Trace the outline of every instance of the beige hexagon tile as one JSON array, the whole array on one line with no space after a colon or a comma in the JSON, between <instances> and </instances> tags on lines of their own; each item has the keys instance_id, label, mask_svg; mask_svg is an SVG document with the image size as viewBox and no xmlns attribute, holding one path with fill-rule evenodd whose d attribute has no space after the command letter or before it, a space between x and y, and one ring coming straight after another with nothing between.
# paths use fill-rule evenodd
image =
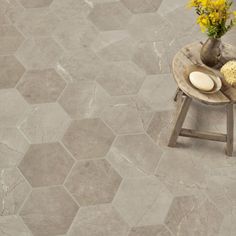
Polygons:
<instances>
[{"instance_id":1,"label":"beige hexagon tile","mask_svg":"<svg viewBox=\"0 0 236 236\"><path fill-rule=\"evenodd\" d=\"M91 45L98 33L98 31L94 25L88 20L87 19L82 17L76 18L71 17L68 19L62 20L61 24L57 26L53 34L56 41L60 43L63 47L64 48L69 51L72 52L79 50L81 45L85 47L87 47Z\"/></svg>"},{"instance_id":2,"label":"beige hexagon tile","mask_svg":"<svg viewBox=\"0 0 236 236\"><path fill-rule=\"evenodd\" d=\"M66 73L70 75L72 81L91 80L95 80L101 70L101 66L104 64L102 62L95 53L90 50L86 48L86 49L81 47L79 48L77 44L77 53L71 54L66 54L60 59L59 63L59 67L63 69Z\"/></svg>"},{"instance_id":3,"label":"beige hexagon tile","mask_svg":"<svg viewBox=\"0 0 236 236\"><path fill-rule=\"evenodd\" d=\"M25 100L22 97L18 92L17 90L13 89L4 89L0 90L0 126L1 128L14 127L24 118L25 114L29 111L29 107Z\"/></svg>"},{"instance_id":4,"label":"beige hexagon tile","mask_svg":"<svg viewBox=\"0 0 236 236\"><path fill-rule=\"evenodd\" d=\"M89 161L80 161L73 167L72 171L67 179L65 183L66 188L68 189L81 206L93 205L98 204L106 203L110 203L115 195L122 179L121 178L112 167L106 160L93 160Z\"/></svg>"},{"instance_id":5,"label":"beige hexagon tile","mask_svg":"<svg viewBox=\"0 0 236 236\"><path fill-rule=\"evenodd\" d=\"M25 225L20 217L15 215L16 216L8 216L0 217L0 231L3 235L3 236L7 235L8 236L13 236L17 235L24 236L32 236L31 232L29 230Z\"/></svg>"},{"instance_id":6,"label":"beige hexagon tile","mask_svg":"<svg viewBox=\"0 0 236 236\"><path fill-rule=\"evenodd\" d=\"M174 199L172 203L165 222L168 227L173 233L175 235L181 235L185 236L194 235L219 235L221 225L223 220L223 216L217 209L210 201L206 200L202 202L198 202L194 197L190 196L181 196Z\"/></svg>"},{"instance_id":7,"label":"beige hexagon tile","mask_svg":"<svg viewBox=\"0 0 236 236\"><path fill-rule=\"evenodd\" d=\"M138 109L135 104L129 103L125 103L120 102L122 103L117 103L113 105L112 105L106 109L104 111L101 115L101 117L107 125L108 123L109 127L111 127L116 134L138 133L144 132L143 131L143 126L142 119L139 113Z\"/></svg>"},{"instance_id":8,"label":"beige hexagon tile","mask_svg":"<svg viewBox=\"0 0 236 236\"><path fill-rule=\"evenodd\" d=\"M151 42L164 42L169 43L173 40L174 36L173 31L169 22L163 17L158 14L154 13L147 13L145 14L138 14L133 16L130 21L127 27L127 28L129 32L135 39L140 40ZM166 46L171 46L167 44L166 44Z\"/></svg>"},{"instance_id":9,"label":"beige hexagon tile","mask_svg":"<svg viewBox=\"0 0 236 236\"><path fill-rule=\"evenodd\" d=\"M0 28L0 55L6 55L14 53L22 43L24 40L23 36L21 34L14 26L10 25L1 25Z\"/></svg>"},{"instance_id":10,"label":"beige hexagon tile","mask_svg":"<svg viewBox=\"0 0 236 236\"><path fill-rule=\"evenodd\" d=\"M62 141L69 151L73 154L75 158L79 159L88 159L99 158L104 157L107 153L115 137L113 133L110 128L105 125L99 118L95 118L93 119L86 119L73 121L68 129L65 134Z\"/></svg>"},{"instance_id":11,"label":"beige hexagon tile","mask_svg":"<svg viewBox=\"0 0 236 236\"><path fill-rule=\"evenodd\" d=\"M21 216L25 223L32 232L34 236L52 236L56 235L65 234L68 230L78 210L78 206L68 194L63 187L59 186L58 187L40 188L33 189L32 193L29 196L20 212L20 216Z\"/></svg>"},{"instance_id":12,"label":"beige hexagon tile","mask_svg":"<svg viewBox=\"0 0 236 236\"><path fill-rule=\"evenodd\" d=\"M44 70L35 70L27 71L24 75L22 79L20 81L17 86L18 91L20 92L25 99L27 101L32 104L38 103L42 103L55 102L59 96L62 92L66 85L66 82L58 75L54 69L46 69Z\"/></svg>"},{"instance_id":13,"label":"beige hexagon tile","mask_svg":"<svg viewBox=\"0 0 236 236\"><path fill-rule=\"evenodd\" d=\"M164 152L162 158L156 170L156 175L161 178L163 182L167 185L169 190L174 194L180 195L184 195L194 193L202 195L200 191L206 189L206 175L208 172L201 161L200 156L190 150L179 150L169 149Z\"/></svg>"},{"instance_id":14,"label":"beige hexagon tile","mask_svg":"<svg viewBox=\"0 0 236 236\"><path fill-rule=\"evenodd\" d=\"M18 60L13 56L0 56L0 89L5 88L11 88L15 87L15 86L23 74L24 74L25 70L24 68Z\"/></svg>"},{"instance_id":15,"label":"beige hexagon tile","mask_svg":"<svg viewBox=\"0 0 236 236\"><path fill-rule=\"evenodd\" d=\"M7 13L7 12L9 5L7 1L3 0L0 1L0 7L1 5L0 10L0 25L9 24L9 20L6 13Z\"/></svg>"},{"instance_id":16,"label":"beige hexagon tile","mask_svg":"<svg viewBox=\"0 0 236 236\"><path fill-rule=\"evenodd\" d=\"M19 167L22 173L33 187L46 186L55 185L59 185L63 183L66 177L73 165L74 161L72 157L68 153L59 143L49 143L47 144L36 144L31 146L25 155L22 161L20 162Z\"/></svg>"},{"instance_id":17,"label":"beige hexagon tile","mask_svg":"<svg viewBox=\"0 0 236 236\"><path fill-rule=\"evenodd\" d=\"M63 20L74 19L80 19L87 16L90 11L92 6L90 1L88 2L79 0L66 0L68 1L62 0L58 0L56 1L52 1L54 2L50 5L50 9L58 16Z\"/></svg>"},{"instance_id":18,"label":"beige hexagon tile","mask_svg":"<svg viewBox=\"0 0 236 236\"><path fill-rule=\"evenodd\" d=\"M1 128L0 131L0 169L2 169L16 166L20 161L23 157L27 150L29 146L29 145L21 133L15 128Z\"/></svg>"},{"instance_id":19,"label":"beige hexagon tile","mask_svg":"<svg viewBox=\"0 0 236 236\"><path fill-rule=\"evenodd\" d=\"M16 25L17 27L25 36L30 37L37 37L37 36L41 37L48 36L52 35L53 31L54 31L58 24L60 24L60 19L54 14L49 11L49 9L45 8L35 8L31 9L27 9L20 15L16 21Z\"/></svg>"},{"instance_id":20,"label":"beige hexagon tile","mask_svg":"<svg viewBox=\"0 0 236 236\"><path fill-rule=\"evenodd\" d=\"M140 98L141 99L150 106L153 110L160 111L169 110L174 108L174 106L173 95L176 89L176 84L173 79L171 74L166 74L162 75L148 76L146 80L144 82L138 94ZM173 90L173 93L169 92Z\"/></svg>"},{"instance_id":21,"label":"beige hexagon tile","mask_svg":"<svg viewBox=\"0 0 236 236\"><path fill-rule=\"evenodd\" d=\"M123 180L117 193L113 201L113 205L114 205L116 209L130 226L143 226L148 225L163 224L173 198L169 191L166 188L155 176L149 176L151 177L135 178L128 178Z\"/></svg>"},{"instance_id":22,"label":"beige hexagon tile","mask_svg":"<svg viewBox=\"0 0 236 236\"><path fill-rule=\"evenodd\" d=\"M132 60L149 75L170 73L170 68L171 66L167 57L166 52L163 52L163 45L158 43L159 42L142 42L137 45L137 46L133 55L133 56Z\"/></svg>"},{"instance_id":23,"label":"beige hexagon tile","mask_svg":"<svg viewBox=\"0 0 236 236\"><path fill-rule=\"evenodd\" d=\"M69 126L71 121L69 117L66 112L62 109L60 105L56 103L49 103L47 104L41 104L32 107L31 112L27 115L23 121L20 126L21 131L24 133L31 143L39 143L56 142L62 138L66 130Z\"/></svg>"},{"instance_id":24,"label":"beige hexagon tile","mask_svg":"<svg viewBox=\"0 0 236 236\"><path fill-rule=\"evenodd\" d=\"M128 226L114 208L109 204L103 204L105 205L100 205L85 207L81 207L76 217L68 234L68 236L86 235L97 236L103 235L104 236L126 236L128 232L129 228Z\"/></svg>"},{"instance_id":25,"label":"beige hexagon tile","mask_svg":"<svg viewBox=\"0 0 236 236\"><path fill-rule=\"evenodd\" d=\"M134 13L142 13L153 12L157 11L157 10L160 5L162 1L163 0L122 0L122 1L126 7Z\"/></svg>"},{"instance_id":26,"label":"beige hexagon tile","mask_svg":"<svg viewBox=\"0 0 236 236\"><path fill-rule=\"evenodd\" d=\"M145 174L153 174L162 155L162 150L152 142L152 141L147 135L143 134L138 134L136 135L132 135L118 136L113 145L112 144L112 149L114 153L118 154L116 158L121 158L129 162L130 165L134 167L137 171L142 172Z\"/></svg>"},{"instance_id":27,"label":"beige hexagon tile","mask_svg":"<svg viewBox=\"0 0 236 236\"><path fill-rule=\"evenodd\" d=\"M52 38L48 37L39 37L35 38L27 38L18 50L17 49L16 56L23 65L28 69L42 69L51 68L56 66L60 57L62 53L62 49Z\"/></svg>"},{"instance_id":28,"label":"beige hexagon tile","mask_svg":"<svg viewBox=\"0 0 236 236\"><path fill-rule=\"evenodd\" d=\"M33 0L19 0L22 5L26 8L36 8L47 7L54 1L52 0L39 0L35 1Z\"/></svg>"},{"instance_id":29,"label":"beige hexagon tile","mask_svg":"<svg viewBox=\"0 0 236 236\"><path fill-rule=\"evenodd\" d=\"M151 225L149 226L141 226L132 228L128 236L171 236L171 234L164 225Z\"/></svg>"},{"instance_id":30,"label":"beige hexagon tile","mask_svg":"<svg viewBox=\"0 0 236 236\"><path fill-rule=\"evenodd\" d=\"M30 186L19 172L19 170L15 168L10 168L12 169L1 169L0 172L0 183L1 181L0 190L0 216L11 215L17 214L20 208L30 191Z\"/></svg>"},{"instance_id":31,"label":"beige hexagon tile","mask_svg":"<svg viewBox=\"0 0 236 236\"><path fill-rule=\"evenodd\" d=\"M99 75L97 79L97 82L103 87L104 87L111 96L128 95L137 94L145 78L145 72L133 63L131 62L117 62L115 63L111 63L107 64L101 69L101 73Z\"/></svg>"},{"instance_id":32,"label":"beige hexagon tile","mask_svg":"<svg viewBox=\"0 0 236 236\"><path fill-rule=\"evenodd\" d=\"M109 30L117 30L124 29L129 21L132 15L128 9L120 2L108 2L104 3L96 4L92 10L88 17L99 29L104 31Z\"/></svg>"},{"instance_id":33,"label":"beige hexagon tile","mask_svg":"<svg viewBox=\"0 0 236 236\"><path fill-rule=\"evenodd\" d=\"M59 100L60 105L61 105L73 119L78 119L85 118L98 117L103 110L108 106L110 98L109 96L103 88L93 81L80 81L68 84L62 95Z\"/></svg>"},{"instance_id":34,"label":"beige hexagon tile","mask_svg":"<svg viewBox=\"0 0 236 236\"><path fill-rule=\"evenodd\" d=\"M236 234L236 226L234 222L236 221L236 210L234 207L229 214L225 215L222 223L221 226L220 230L219 235L225 235L232 236Z\"/></svg>"}]
</instances>

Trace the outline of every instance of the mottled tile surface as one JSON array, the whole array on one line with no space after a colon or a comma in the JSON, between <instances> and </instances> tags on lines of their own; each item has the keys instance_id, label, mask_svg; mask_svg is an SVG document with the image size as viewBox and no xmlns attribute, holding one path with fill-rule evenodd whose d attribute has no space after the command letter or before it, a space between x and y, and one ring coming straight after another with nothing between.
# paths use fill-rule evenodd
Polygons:
<instances>
[{"instance_id":1,"label":"mottled tile surface","mask_svg":"<svg viewBox=\"0 0 236 236\"><path fill-rule=\"evenodd\" d=\"M224 151L225 144L179 137L176 149L167 147L177 104L173 102L176 84L171 73L172 59L177 51L186 44L200 40L204 42L206 38L200 31L193 12L185 8L187 0L0 0L0 236L236 236L236 161L234 157L226 158ZM214 131L226 132L226 116L224 107L209 107L194 101L184 124L186 128ZM231 44L236 43L236 29L227 34L222 40Z\"/></svg>"}]
</instances>

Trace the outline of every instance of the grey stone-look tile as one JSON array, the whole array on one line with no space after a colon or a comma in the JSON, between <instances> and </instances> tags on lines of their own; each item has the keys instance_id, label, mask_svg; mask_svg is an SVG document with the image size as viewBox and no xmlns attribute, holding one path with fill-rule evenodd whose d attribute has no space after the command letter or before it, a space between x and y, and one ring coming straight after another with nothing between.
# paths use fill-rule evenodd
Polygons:
<instances>
[{"instance_id":1,"label":"grey stone-look tile","mask_svg":"<svg viewBox=\"0 0 236 236\"><path fill-rule=\"evenodd\" d=\"M69 126L71 121L70 118L64 110L56 103L50 103L46 104L41 104L32 107L31 112L27 115L23 121L20 126L21 131L27 136L31 143L42 143L55 142L60 140Z\"/></svg>"},{"instance_id":2,"label":"grey stone-look tile","mask_svg":"<svg viewBox=\"0 0 236 236\"><path fill-rule=\"evenodd\" d=\"M124 29L128 22L132 14L130 12L121 2L108 2L106 3L96 4L91 12L88 17L100 30L105 30L103 31L110 30L117 30Z\"/></svg>"},{"instance_id":3,"label":"grey stone-look tile","mask_svg":"<svg viewBox=\"0 0 236 236\"><path fill-rule=\"evenodd\" d=\"M1 216L12 215L17 214L19 210L25 199L30 191L30 186L19 172L19 170L15 168L11 168L9 169L0 169L0 183L1 181L0 189L0 218L2 217Z\"/></svg>"},{"instance_id":4,"label":"grey stone-look tile","mask_svg":"<svg viewBox=\"0 0 236 236\"><path fill-rule=\"evenodd\" d=\"M23 157L27 150L29 146L29 145L21 133L15 128L1 128L0 131L0 169L2 169L17 166L17 165Z\"/></svg>"},{"instance_id":5,"label":"grey stone-look tile","mask_svg":"<svg viewBox=\"0 0 236 236\"><path fill-rule=\"evenodd\" d=\"M126 236L128 232L129 228L127 224L110 204L103 205L99 205L87 207L81 207L73 223L70 231L67 236L87 235L90 236Z\"/></svg>"},{"instance_id":6,"label":"grey stone-look tile","mask_svg":"<svg viewBox=\"0 0 236 236\"><path fill-rule=\"evenodd\" d=\"M24 42L16 52L16 56L21 63L28 69L42 69L51 68L56 66L60 57L62 53L62 49L61 48L52 38L48 37L43 37L37 38L39 37L35 38L29 38L24 41Z\"/></svg>"},{"instance_id":7,"label":"grey stone-look tile","mask_svg":"<svg viewBox=\"0 0 236 236\"><path fill-rule=\"evenodd\" d=\"M106 160L92 160L90 161L80 161L73 167L72 171L65 184L67 188L78 202L82 206L99 204L106 203L110 203L113 199L120 184L121 178Z\"/></svg>"},{"instance_id":8,"label":"grey stone-look tile","mask_svg":"<svg viewBox=\"0 0 236 236\"><path fill-rule=\"evenodd\" d=\"M21 34L14 26L10 25L0 25L0 55L6 55L14 53L22 43L24 40L23 36Z\"/></svg>"},{"instance_id":9,"label":"grey stone-look tile","mask_svg":"<svg viewBox=\"0 0 236 236\"><path fill-rule=\"evenodd\" d=\"M175 235L181 235L185 236L190 235L218 235L220 230L221 225L223 220L223 216L212 203L207 200L202 203L198 203L195 199L188 196L189 197L181 197L175 198L171 206L165 223L173 233Z\"/></svg>"},{"instance_id":10,"label":"grey stone-look tile","mask_svg":"<svg viewBox=\"0 0 236 236\"><path fill-rule=\"evenodd\" d=\"M172 196L163 184L155 177L151 176L151 177L138 178L132 179L124 179L114 199L113 203L116 209L130 226L141 226L157 224L163 224L171 203L172 201Z\"/></svg>"},{"instance_id":11,"label":"grey stone-look tile","mask_svg":"<svg viewBox=\"0 0 236 236\"><path fill-rule=\"evenodd\" d=\"M32 232L34 236L52 236L56 235L65 234L70 226L78 210L78 206L77 205L64 189L63 187L57 186L59 187L41 188L37 188L33 190L20 212L20 216L21 216L25 223Z\"/></svg>"},{"instance_id":12,"label":"grey stone-look tile","mask_svg":"<svg viewBox=\"0 0 236 236\"><path fill-rule=\"evenodd\" d=\"M72 80L72 81L91 80L95 80L100 72L101 70L102 62L94 52L88 49L87 49L80 47L81 48L77 48L77 53L71 54L67 54L62 57L59 62L59 66L71 76Z\"/></svg>"},{"instance_id":13,"label":"grey stone-look tile","mask_svg":"<svg viewBox=\"0 0 236 236\"><path fill-rule=\"evenodd\" d=\"M36 0L38 1L30 0L19 0L22 5L26 8L38 8L45 7L49 6L52 2L54 0Z\"/></svg>"},{"instance_id":14,"label":"grey stone-look tile","mask_svg":"<svg viewBox=\"0 0 236 236\"><path fill-rule=\"evenodd\" d=\"M78 81L80 82L71 83L67 86L59 100L60 104L69 115L74 119L89 118L94 117L98 117L103 110L108 106L110 98L108 94L98 85L92 81Z\"/></svg>"},{"instance_id":15,"label":"grey stone-look tile","mask_svg":"<svg viewBox=\"0 0 236 236\"><path fill-rule=\"evenodd\" d=\"M132 62L118 62L114 63L110 63L106 65L102 68L101 72L97 78L97 82L106 90L111 96L128 95L137 94L145 78L145 74L143 70L142 70Z\"/></svg>"},{"instance_id":16,"label":"grey stone-look tile","mask_svg":"<svg viewBox=\"0 0 236 236\"><path fill-rule=\"evenodd\" d=\"M18 28L25 36L30 37L43 37L52 35L53 31L54 31L58 24L60 24L60 20L56 15L52 13L46 8L34 8L30 9L26 9L18 18L16 22L16 24Z\"/></svg>"},{"instance_id":17,"label":"grey stone-look tile","mask_svg":"<svg viewBox=\"0 0 236 236\"><path fill-rule=\"evenodd\" d=\"M66 82L52 69L46 69L44 70L35 70L27 71L24 75L22 79L20 81L17 86L18 91L20 92L25 99L27 101L32 104L38 103L42 103L55 102L65 87L66 86Z\"/></svg>"},{"instance_id":18,"label":"grey stone-look tile","mask_svg":"<svg viewBox=\"0 0 236 236\"><path fill-rule=\"evenodd\" d=\"M18 123L18 122L22 120L29 109L29 107L25 100L22 97L15 89L4 89L0 90L0 115L1 113L0 120L0 127L2 128L15 127Z\"/></svg>"},{"instance_id":19,"label":"grey stone-look tile","mask_svg":"<svg viewBox=\"0 0 236 236\"><path fill-rule=\"evenodd\" d=\"M164 225L152 225L148 226L141 226L132 228L128 236L171 236L171 234L166 228Z\"/></svg>"},{"instance_id":20,"label":"grey stone-look tile","mask_svg":"<svg viewBox=\"0 0 236 236\"><path fill-rule=\"evenodd\" d=\"M75 121L73 121L65 134L63 138L63 143L74 156L75 158L80 159L98 158L103 157L106 155L115 137L111 130L99 119L95 118L96 119L86 119Z\"/></svg>"},{"instance_id":21,"label":"grey stone-look tile","mask_svg":"<svg viewBox=\"0 0 236 236\"><path fill-rule=\"evenodd\" d=\"M11 88L15 87L15 86L23 74L24 74L25 70L24 68L18 60L13 56L0 56L0 89L5 88Z\"/></svg>"},{"instance_id":22,"label":"grey stone-look tile","mask_svg":"<svg viewBox=\"0 0 236 236\"><path fill-rule=\"evenodd\" d=\"M176 84L171 75L172 74L167 74L163 75L155 75L147 77L147 78L144 82L139 92L139 95L140 99L144 100L144 102L151 106L153 110L161 111L173 109L174 108L173 95L176 89ZM172 92L169 91L174 91Z\"/></svg>"},{"instance_id":23,"label":"grey stone-look tile","mask_svg":"<svg viewBox=\"0 0 236 236\"><path fill-rule=\"evenodd\" d=\"M33 187L45 186L56 185L62 184L73 165L74 161L72 158L59 143L50 143L46 144L36 144L31 146L20 163L19 168L25 177Z\"/></svg>"},{"instance_id":24,"label":"grey stone-look tile","mask_svg":"<svg viewBox=\"0 0 236 236\"><path fill-rule=\"evenodd\" d=\"M119 103L112 105L103 111L102 115L101 113L101 118L113 129L116 134L139 133L143 132L143 125L141 117L137 108L135 104L125 103Z\"/></svg>"},{"instance_id":25,"label":"grey stone-look tile","mask_svg":"<svg viewBox=\"0 0 236 236\"><path fill-rule=\"evenodd\" d=\"M0 217L0 232L1 232L3 236L7 235L8 236L13 236L17 235L22 236L32 236L31 232L29 230L25 225L19 216L13 215L15 216L8 216Z\"/></svg>"},{"instance_id":26,"label":"grey stone-look tile","mask_svg":"<svg viewBox=\"0 0 236 236\"><path fill-rule=\"evenodd\" d=\"M162 155L162 150L152 142L150 138L144 134L139 134L135 135L131 135L119 136L115 141L112 147L112 149L115 153L119 154L119 156L124 158L125 159L138 170L145 173L146 174L153 174Z\"/></svg>"},{"instance_id":27,"label":"grey stone-look tile","mask_svg":"<svg viewBox=\"0 0 236 236\"><path fill-rule=\"evenodd\" d=\"M122 0L122 1L126 7L132 11L134 13L140 13L153 12L157 11L157 10L160 5L162 1L163 0Z\"/></svg>"}]
</instances>

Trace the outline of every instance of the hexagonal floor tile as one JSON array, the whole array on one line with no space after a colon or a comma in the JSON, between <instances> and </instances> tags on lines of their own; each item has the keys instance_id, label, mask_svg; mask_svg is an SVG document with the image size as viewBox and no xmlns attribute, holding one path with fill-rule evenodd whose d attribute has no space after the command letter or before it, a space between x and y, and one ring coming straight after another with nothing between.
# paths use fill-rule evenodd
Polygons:
<instances>
[{"instance_id":1,"label":"hexagonal floor tile","mask_svg":"<svg viewBox=\"0 0 236 236\"><path fill-rule=\"evenodd\" d=\"M30 191L30 187L28 184L19 172L19 170L15 168L11 169L0 169L0 175L1 173L0 181L1 179L0 192L0 203L1 201L0 208L1 216L17 214L19 209Z\"/></svg>"},{"instance_id":2,"label":"hexagonal floor tile","mask_svg":"<svg viewBox=\"0 0 236 236\"><path fill-rule=\"evenodd\" d=\"M159 74L163 74L170 73L170 68L169 61L166 54L163 53L163 45L158 45L157 41L153 43L147 42L142 42L137 45L137 46L132 59L135 64L136 64L145 71L148 75Z\"/></svg>"},{"instance_id":3,"label":"hexagonal floor tile","mask_svg":"<svg viewBox=\"0 0 236 236\"><path fill-rule=\"evenodd\" d=\"M151 225L149 226L144 226L136 227L132 228L128 236L171 236L171 234L166 228L164 225Z\"/></svg>"},{"instance_id":4,"label":"hexagonal floor tile","mask_svg":"<svg viewBox=\"0 0 236 236\"><path fill-rule=\"evenodd\" d=\"M106 3L96 4L91 12L88 17L100 30L115 30L124 29L127 24L128 24L129 20L132 15L129 11L122 3L118 2L108 2Z\"/></svg>"},{"instance_id":5,"label":"hexagonal floor tile","mask_svg":"<svg viewBox=\"0 0 236 236\"><path fill-rule=\"evenodd\" d=\"M176 197L172 203L166 219L165 223L170 230L171 230L174 235L218 235L220 230L221 225L223 220L223 216L218 210L215 205L213 205L210 201L206 200L200 203L192 196L179 196L181 197Z\"/></svg>"},{"instance_id":6,"label":"hexagonal floor tile","mask_svg":"<svg viewBox=\"0 0 236 236\"><path fill-rule=\"evenodd\" d=\"M73 121L63 138L63 143L74 156L78 159L82 159L97 158L105 156L109 149L115 137L111 130L99 119L82 119L84 120Z\"/></svg>"},{"instance_id":7,"label":"hexagonal floor tile","mask_svg":"<svg viewBox=\"0 0 236 236\"><path fill-rule=\"evenodd\" d=\"M16 166L23 157L27 150L29 146L29 145L25 139L19 131L15 128L0 128L0 169L5 168L7 168Z\"/></svg>"},{"instance_id":8,"label":"hexagonal floor tile","mask_svg":"<svg viewBox=\"0 0 236 236\"><path fill-rule=\"evenodd\" d=\"M176 84L172 78L172 74L165 74L163 75L149 76L144 82L140 90L138 95L140 99L144 101L144 103L148 104L153 110L158 111L162 111L169 110L174 108L173 95L176 90ZM169 92L173 90L173 93Z\"/></svg>"},{"instance_id":9,"label":"hexagonal floor tile","mask_svg":"<svg viewBox=\"0 0 236 236\"><path fill-rule=\"evenodd\" d=\"M50 12L48 8L35 8L31 9L26 9L26 10L22 12L21 16L17 19L16 24L17 27L25 36L30 37L44 37L52 35L57 26L61 24L60 19L54 14Z\"/></svg>"},{"instance_id":10,"label":"hexagonal floor tile","mask_svg":"<svg viewBox=\"0 0 236 236\"><path fill-rule=\"evenodd\" d=\"M48 69L44 70L35 70L26 72L23 77L20 81L17 86L17 88L27 101L32 104L36 103L40 103L55 102L62 91L65 87L66 86L66 82L56 73L54 69Z\"/></svg>"},{"instance_id":11,"label":"hexagonal floor tile","mask_svg":"<svg viewBox=\"0 0 236 236\"><path fill-rule=\"evenodd\" d=\"M36 144L31 146L20 163L19 168L23 174L33 187L45 186L54 185L59 185L63 183L72 166L74 162L72 158L59 143L49 143L47 144Z\"/></svg>"},{"instance_id":12,"label":"hexagonal floor tile","mask_svg":"<svg viewBox=\"0 0 236 236\"><path fill-rule=\"evenodd\" d=\"M128 161L130 165L134 166L134 168L146 174L153 174L162 155L162 151L159 147L155 145L147 135L143 134L139 134L135 135L130 135L120 136L117 138L112 146L112 150L117 153L118 153L121 158L122 156Z\"/></svg>"},{"instance_id":13,"label":"hexagonal floor tile","mask_svg":"<svg viewBox=\"0 0 236 236\"><path fill-rule=\"evenodd\" d=\"M113 201L113 203L116 209L130 226L139 226L150 225L163 224L168 211L172 201L172 196L162 183L156 178L152 176L148 177L131 179L126 179L122 182L118 191Z\"/></svg>"},{"instance_id":14,"label":"hexagonal floor tile","mask_svg":"<svg viewBox=\"0 0 236 236\"><path fill-rule=\"evenodd\" d=\"M88 49L80 48L76 50L76 54L67 54L60 59L59 63L60 67L70 75L73 81L90 80L95 80L97 76L101 70L102 64L103 66L101 59L99 59L95 53Z\"/></svg>"},{"instance_id":15,"label":"hexagonal floor tile","mask_svg":"<svg viewBox=\"0 0 236 236\"><path fill-rule=\"evenodd\" d=\"M78 202L79 204L83 206L87 205L91 205L111 202L119 186L121 181L121 177L115 172L109 163L105 160L93 160L89 161L79 161L75 167L73 167L72 171L65 184L67 188Z\"/></svg>"},{"instance_id":16,"label":"hexagonal floor tile","mask_svg":"<svg viewBox=\"0 0 236 236\"><path fill-rule=\"evenodd\" d=\"M62 49L61 48L52 38L48 37L40 37L36 38L29 38L26 40L24 42L21 46L16 52L16 56L21 63L28 69L41 69L52 68L56 66L59 59L62 53Z\"/></svg>"},{"instance_id":17,"label":"hexagonal floor tile","mask_svg":"<svg viewBox=\"0 0 236 236\"><path fill-rule=\"evenodd\" d=\"M20 46L24 39L23 37L15 27L11 25L3 25L1 26L0 27L0 55L6 55L14 53L18 48Z\"/></svg>"},{"instance_id":18,"label":"hexagonal floor tile","mask_svg":"<svg viewBox=\"0 0 236 236\"><path fill-rule=\"evenodd\" d=\"M42 143L55 142L61 139L69 125L71 121L69 117L61 107L58 103L49 103L47 104L41 104L33 107L31 113L25 118L20 127L20 128L32 143Z\"/></svg>"},{"instance_id":19,"label":"hexagonal floor tile","mask_svg":"<svg viewBox=\"0 0 236 236\"><path fill-rule=\"evenodd\" d=\"M136 94L139 90L145 78L145 74L143 70L141 70L138 66L131 62L115 62L117 63L106 64L108 65L104 66L100 74L97 79L97 82L103 87L104 87L111 96L126 95Z\"/></svg>"},{"instance_id":20,"label":"hexagonal floor tile","mask_svg":"<svg viewBox=\"0 0 236 236\"><path fill-rule=\"evenodd\" d=\"M154 12L158 9L163 0L121 0L128 9L130 10L134 13L139 13Z\"/></svg>"},{"instance_id":21,"label":"hexagonal floor tile","mask_svg":"<svg viewBox=\"0 0 236 236\"><path fill-rule=\"evenodd\" d=\"M36 0L38 1L30 0L19 0L22 5L26 8L35 8L46 7L50 5L53 1L54 0Z\"/></svg>"},{"instance_id":22,"label":"hexagonal floor tile","mask_svg":"<svg viewBox=\"0 0 236 236\"><path fill-rule=\"evenodd\" d=\"M70 83L63 92L63 93L59 100L60 105L61 105L73 119L89 118L93 117L98 116L109 103L110 96L98 85L93 81L79 81L75 83Z\"/></svg>"},{"instance_id":23,"label":"hexagonal floor tile","mask_svg":"<svg viewBox=\"0 0 236 236\"><path fill-rule=\"evenodd\" d=\"M23 67L17 59L13 56L0 56L0 88L11 88L15 87L15 86L25 71L24 67Z\"/></svg>"},{"instance_id":24,"label":"hexagonal floor tile","mask_svg":"<svg viewBox=\"0 0 236 236\"><path fill-rule=\"evenodd\" d=\"M0 225L1 233L3 233L3 236L7 235L10 236L18 235L23 236L29 236L33 235L29 232L29 230L25 225L20 217L16 216L3 216L5 217L0 217Z\"/></svg>"},{"instance_id":25,"label":"hexagonal floor tile","mask_svg":"<svg viewBox=\"0 0 236 236\"><path fill-rule=\"evenodd\" d=\"M129 103L119 103L113 105L109 107L101 114L101 118L110 126L116 134L139 133L143 132L143 125L141 117L137 108L135 104Z\"/></svg>"},{"instance_id":26,"label":"hexagonal floor tile","mask_svg":"<svg viewBox=\"0 0 236 236\"><path fill-rule=\"evenodd\" d=\"M17 90L13 89L3 89L1 90L0 91L0 127L2 128L11 127L15 127L20 120L22 120L26 112L29 108L28 104L26 102L18 92Z\"/></svg>"},{"instance_id":27,"label":"hexagonal floor tile","mask_svg":"<svg viewBox=\"0 0 236 236\"><path fill-rule=\"evenodd\" d=\"M129 228L128 226L113 207L109 203L104 205L99 205L87 207L81 207L72 225L71 229L68 234L68 236L88 235L89 236L126 236L128 232Z\"/></svg>"},{"instance_id":28,"label":"hexagonal floor tile","mask_svg":"<svg viewBox=\"0 0 236 236\"><path fill-rule=\"evenodd\" d=\"M78 206L68 194L63 187L57 186L59 187L41 188L37 188L33 190L20 212L20 215L26 224L35 236L55 236L61 234L65 234L70 226L78 210Z\"/></svg>"}]
</instances>

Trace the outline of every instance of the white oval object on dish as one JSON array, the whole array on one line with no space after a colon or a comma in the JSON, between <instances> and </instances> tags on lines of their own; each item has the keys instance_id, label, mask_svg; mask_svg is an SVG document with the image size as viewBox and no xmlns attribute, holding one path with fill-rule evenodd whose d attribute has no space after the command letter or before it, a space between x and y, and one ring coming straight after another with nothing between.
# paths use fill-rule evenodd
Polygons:
<instances>
[{"instance_id":1,"label":"white oval object on dish","mask_svg":"<svg viewBox=\"0 0 236 236\"><path fill-rule=\"evenodd\" d=\"M206 74L198 71L194 71L189 74L190 83L191 81L192 85L200 90L205 91L211 91L214 87L214 82L209 75Z\"/></svg>"}]
</instances>

